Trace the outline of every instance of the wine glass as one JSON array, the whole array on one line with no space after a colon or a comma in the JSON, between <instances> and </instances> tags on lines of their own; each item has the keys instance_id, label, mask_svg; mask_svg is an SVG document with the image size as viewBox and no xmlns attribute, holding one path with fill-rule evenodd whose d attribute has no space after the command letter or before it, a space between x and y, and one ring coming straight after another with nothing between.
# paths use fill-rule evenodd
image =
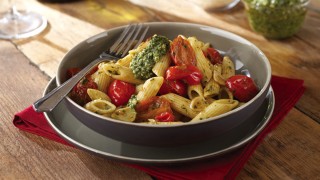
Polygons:
<instances>
[{"instance_id":1,"label":"wine glass","mask_svg":"<svg viewBox=\"0 0 320 180\"><path fill-rule=\"evenodd\" d=\"M27 38L38 34L44 30L46 28L47 24L47 19L37 13L25 10L18 10L17 6L10 0L8 0L8 2L10 9L5 12L0 13L0 39L16 39Z\"/></svg>"},{"instance_id":2,"label":"wine glass","mask_svg":"<svg viewBox=\"0 0 320 180\"><path fill-rule=\"evenodd\" d=\"M220 12L229 10L233 8L238 4L239 4L240 0L188 0L190 1L206 10L206 11L211 12Z\"/></svg>"}]
</instances>

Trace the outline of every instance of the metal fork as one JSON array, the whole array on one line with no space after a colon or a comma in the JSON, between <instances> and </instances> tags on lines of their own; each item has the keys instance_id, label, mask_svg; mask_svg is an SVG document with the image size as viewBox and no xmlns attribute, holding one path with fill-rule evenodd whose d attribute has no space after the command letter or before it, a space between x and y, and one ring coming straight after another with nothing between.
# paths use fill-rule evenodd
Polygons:
<instances>
[{"instance_id":1,"label":"metal fork","mask_svg":"<svg viewBox=\"0 0 320 180\"><path fill-rule=\"evenodd\" d=\"M40 99L33 103L33 107L35 111L40 112L49 112L53 110L68 94L77 83L94 67L100 63L105 61L112 60L118 60L126 55L131 48L134 42L137 42L133 48L135 48L141 43L145 36L149 28L148 26L146 27L142 24L131 24L126 27L115 43L111 46L109 50L100 54L100 57L96 59L89 64L78 73L71 78L66 81L61 85L57 87Z\"/></svg>"}]
</instances>

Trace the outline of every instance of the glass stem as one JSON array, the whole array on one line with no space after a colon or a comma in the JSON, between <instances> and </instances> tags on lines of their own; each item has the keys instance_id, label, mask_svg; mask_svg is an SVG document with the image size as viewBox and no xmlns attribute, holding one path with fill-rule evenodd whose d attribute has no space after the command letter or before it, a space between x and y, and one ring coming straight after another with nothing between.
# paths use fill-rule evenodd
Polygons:
<instances>
[{"instance_id":1,"label":"glass stem","mask_svg":"<svg viewBox=\"0 0 320 180\"><path fill-rule=\"evenodd\" d=\"M20 16L20 14L17 9L15 5L12 4L10 9L10 13L12 20L18 19Z\"/></svg>"}]
</instances>

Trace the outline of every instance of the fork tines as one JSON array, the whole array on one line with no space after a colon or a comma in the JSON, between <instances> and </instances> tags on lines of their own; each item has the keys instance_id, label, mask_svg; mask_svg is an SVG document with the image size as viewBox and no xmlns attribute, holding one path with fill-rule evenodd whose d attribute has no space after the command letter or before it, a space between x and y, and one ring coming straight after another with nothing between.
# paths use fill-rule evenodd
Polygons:
<instances>
[{"instance_id":1,"label":"fork tines","mask_svg":"<svg viewBox=\"0 0 320 180\"><path fill-rule=\"evenodd\" d=\"M127 54L129 50L136 48L143 40L149 28L148 26L144 27L145 26L141 23L137 23L139 24L131 24L126 27L123 31L120 36L117 40L110 48L108 54L122 58L123 57ZM144 31L141 30L144 28Z\"/></svg>"}]
</instances>

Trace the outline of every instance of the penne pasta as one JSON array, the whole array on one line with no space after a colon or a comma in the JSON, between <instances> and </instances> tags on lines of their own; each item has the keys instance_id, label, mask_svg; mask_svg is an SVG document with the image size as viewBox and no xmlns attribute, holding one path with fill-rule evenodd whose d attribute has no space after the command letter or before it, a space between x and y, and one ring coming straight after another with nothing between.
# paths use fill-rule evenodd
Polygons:
<instances>
[{"instance_id":1,"label":"penne pasta","mask_svg":"<svg viewBox=\"0 0 320 180\"><path fill-rule=\"evenodd\" d=\"M153 73L157 75L155 76L160 76L164 77L165 75L166 70L167 70L170 65L171 62L169 53L168 52L165 56L161 56L163 57L157 62L156 63L154 67L152 69Z\"/></svg>"},{"instance_id":2,"label":"penne pasta","mask_svg":"<svg viewBox=\"0 0 320 180\"><path fill-rule=\"evenodd\" d=\"M192 85L188 86L187 92L188 94L189 99L193 99L200 96L202 98L204 98L204 91L201 85L202 84L197 84L199 85Z\"/></svg>"},{"instance_id":3,"label":"penne pasta","mask_svg":"<svg viewBox=\"0 0 320 180\"><path fill-rule=\"evenodd\" d=\"M195 53L197 61L197 66L202 73L203 75L202 83L207 84L205 83L209 82L212 77L212 71L210 67L212 66L212 65L209 60L205 57L203 53L202 48L204 46L203 42L202 42L198 40L194 37L189 37L188 40L190 43Z\"/></svg>"},{"instance_id":4,"label":"penne pasta","mask_svg":"<svg viewBox=\"0 0 320 180\"><path fill-rule=\"evenodd\" d=\"M88 102L85 106L86 110L87 108L88 110L101 115L108 114L112 112L116 109L116 106L110 102L106 100L99 99L95 99L95 100Z\"/></svg>"},{"instance_id":5,"label":"penne pasta","mask_svg":"<svg viewBox=\"0 0 320 180\"><path fill-rule=\"evenodd\" d=\"M99 99L104 100L111 101L108 95L101 91L100 90L88 88L87 91L87 93L92 101L93 100Z\"/></svg>"},{"instance_id":6,"label":"penne pasta","mask_svg":"<svg viewBox=\"0 0 320 180\"><path fill-rule=\"evenodd\" d=\"M190 118L194 118L198 113L190 107L191 102L192 101L188 99L173 93L169 93L169 94L162 95L162 97L167 98L165 99L169 100L171 106L173 110L174 110Z\"/></svg>"},{"instance_id":7,"label":"penne pasta","mask_svg":"<svg viewBox=\"0 0 320 180\"><path fill-rule=\"evenodd\" d=\"M224 86L221 88L220 87L219 97L218 95L219 99L233 99L233 95L231 91L227 88Z\"/></svg>"},{"instance_id":8,"label":"penne pasta","mask_svg":"<svg viewBox=\"0 0 320 180\"><path fill-rule=\"evenodd\" d=\"M206 43L201 47L202 51L206 51L208 47L209 48L211 46L210 43Z\"/></svg>"},{"instance_id":9,"label":"penne pasta","mask_svg":"<svg viewBox=\"0 0 320 180\"><path fill-rule=\"evenodd\" d=\"M231 59L227 56L224 56L222 63L222 75L223 79L227 80L230 77L235 75L235 69L234 64Z\"/></svg>"},{"instance_id":10,"label":"penne pasta","mask_svg":"<svg viewBox=\"0 0 320 180\"><path fill-rule=\"evenodd\" d=\"M131 69L127 67L119 65L120 64L115 64L114 62L110 62L102 65L102 68L106 74L110 76L115 79L121 80L129 83L136 84L141 84L145 81L140 80L135 78L133 73Z\"/></svg>"},{"instance_id":11,"label":"penne pasta","mask_svg":"<svg viewBox=\"0 0 320 180\"><path fill-rule=\"evenodd\" d=\"M198 96L191 100L190 107L192 109L195 111L199 112L206 108L208 105L208 104L204 98L200 96Z\"/></svg>"},{"instance_id":12,"label":"penne pasta","mask_svg":"<svg viewBox=\"0 0 320 180\"><path fill-rule=\"evenodd\" d=\"M225 80L222 75L222 64L215 64L213 67L213 77L214 81L218 83L220 85L225 85Z\"/></svg>"},{"instance_id":13,"label":"penne pasta","mask_svg":"<svg viewBox=\"0 0 320 180\"><path fill-rule=\"evenodd\" d=\"M137 100L140 101L145 100L143 99L148 99L154 96L156 96L159 90L163 83L164 79L163 77L154 77L152 78L151 78L146 81L145 82L142 87L142 90L138 92L137 96Z\"/></svg>"},{"instance_id":14,"label":"penne pasta","mask_svg":"<svg viewBox=\"0 0 320 180\"><path fill-rule=\"evenodd\" d=\"M236 107L238 107L237 106L239 102L235 100L227 99L222 99L214 101L212 104L211 104L208 106L190 121L193 122L205 119L212 117L218 116L219 115L230 111Z\"/></svg>"},{"instance_id":15,"label":"penne pasta","mask_svg":"<svg viewBox=\"0 0 320 180\"><path fill-rule=\"evenodd\" d=\"M203 94L205 98L212 97L219 95L220 91L220 85L212 78L206 85L204 88L204 90Z\"/></svg>"},{"instance_id":16,"label":"penne pasta","mask_svg":"<svg viewBox=\"0 0 320 180\"><path fill-rule=\"evenodd\" d=\"M98 69L96 72L91 75L91 77L96 84L97 84L98 88L98 90L99 90L103 92L107 92L106 91L112 80L112 78L103 71L102 67L104 63L100 63L102 64L99 64Z\"/></svg>"},{"instance_id":17,"label":"penne pasta","mask_svg":"<svg viewBox=\"0 0 320 180\"><path fill-rule=\"evenodd\" d=\"M123 107L125 108L120 108L115 110L111 115L111 119L112 118L120 120L129 122L133 122L135 119L137 114L135 110L133 108L129 107Z\"/></svg>"}]
</instances>

